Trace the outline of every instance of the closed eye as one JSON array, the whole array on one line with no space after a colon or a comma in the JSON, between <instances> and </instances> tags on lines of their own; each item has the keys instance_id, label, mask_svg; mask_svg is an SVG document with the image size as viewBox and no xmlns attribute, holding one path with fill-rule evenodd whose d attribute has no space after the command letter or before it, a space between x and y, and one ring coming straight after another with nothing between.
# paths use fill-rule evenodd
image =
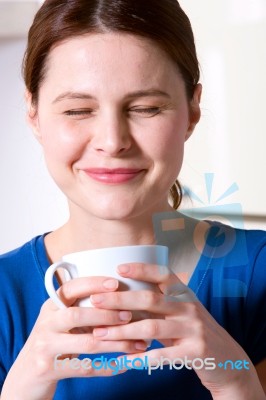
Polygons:
<instances>
[{"instance_id":1,"label":"closed eye","mask_svg":"<svg viewBox=\"0 0 266 400\"><path fill-rule=\"evenodd\" d=\"M161 112L161 108L157 107L144 107L140 108L132 108L128 111L134 113L148 117L151 117L157 115Z\"/></svg>"},{"instance_id":2,"label":"closed eye","mask_svg":"<svg viewBox=\"0 0 266 400\"><path fill-rule=\"evenodd\" d=\"M92 109L82 109L80 110L68 110L64 112L65 115L70 116L84 116L91 115L93 111Z\"/></svg>"}]
</instances>

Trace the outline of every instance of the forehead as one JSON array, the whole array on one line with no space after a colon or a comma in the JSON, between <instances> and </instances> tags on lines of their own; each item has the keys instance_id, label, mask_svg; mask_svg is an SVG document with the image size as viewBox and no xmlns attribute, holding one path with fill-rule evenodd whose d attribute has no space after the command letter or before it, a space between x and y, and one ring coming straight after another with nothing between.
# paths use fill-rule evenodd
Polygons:
<instances>
[{"instance_id":1,"label":"forehead","mask_svg":"<svg viewBox=\"0 0 266 400\"><path fill-rule=\"evenodd\" d=\"M163 50L153 41L128 34L110 33L102 34L89 34L72 38L60 43L51 50L47 61L46 70L46 74L44 83L50 83L54 84L58 87L75 85L76 90L80 86L98 87L113 88L117 90L118 84L120 89L127 88L138 89L157 84L162 84L170 89L176 79L180 84L182 80L177 66Z\"/></svg>"}]
</instances>

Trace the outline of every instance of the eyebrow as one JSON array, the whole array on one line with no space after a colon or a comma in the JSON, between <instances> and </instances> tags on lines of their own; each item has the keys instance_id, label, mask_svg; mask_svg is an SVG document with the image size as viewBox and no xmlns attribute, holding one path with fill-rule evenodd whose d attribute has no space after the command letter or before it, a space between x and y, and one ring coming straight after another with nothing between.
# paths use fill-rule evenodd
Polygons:
<instances>
[{"instance_id":1,"label":"eyebrow","mask_svg":"<svg viewBox=\"0 0 266 400\"><path fill-rule=\"evenodd\" d=\"M141 90L130 93L124 97L127 99L131 99L147 97L165 97L169 99L172 97L168 94L168 93L161 90L155 89L150 89L146 90ZM76 92L67 91L57 96L53 102L53 104L57 103L63 100L81 99L85 99L96 100L96 98L88 93Z\"/></svg>"},{"instance_id":2,"label":"eyebrow","mask_svg":"<svg viewBox=\"0 0 266 400\"><path fill-rule=\"evenodd\" d=\"M94 99L95 101L95 97L91 95L86 93L77 92L73 92L67 91L69 92L65 92L56 97L53 101L53 104L57 103L63 100L80 99Z\"/></svg>"},{"instance_id":3,"label":"eyebrow","mask_svg":"<svg viewBox=\"0 0 266 400\"><path fill-rule=\"evenodd\" d=\"M144 97L165 97L170 98L170 96L168 93L161 90L155 89L150 89L146 90L142 90L130 93L125 97L131 99L133 98Z\"/></svg>"}]
</instances>

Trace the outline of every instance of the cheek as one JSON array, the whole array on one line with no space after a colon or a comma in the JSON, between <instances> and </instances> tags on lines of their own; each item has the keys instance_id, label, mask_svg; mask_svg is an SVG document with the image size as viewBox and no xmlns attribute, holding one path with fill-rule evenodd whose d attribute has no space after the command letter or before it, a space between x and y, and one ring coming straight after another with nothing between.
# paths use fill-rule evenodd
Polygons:
<instances>
[{"instance_id":1,"label":"cheek","mask_svg":"<svg viewBox=\"0 0 266 400\"><path fill-rule=\"evenodd\" d=\"M164 164L173 165L171 164L178 165L180 160L182 163L183 156L185 139L187 128L186 120L182 121L181 122L178 118L174 118L166 123L157 124L156 129L152 132L154 133L150 139L150 154L153 154L154 159L156 159Z\"/></svg>"},{"instance_id":2,"label":"cheek","mask_svg":"<svg viewBox=\"0 0 266 400\"><path fill-rule=\"evenodd\" d=\"M82 147L82 138L79 132L74 132L77 134L73 135L73 127L70 127L69 124L63 124L56 121L52 121L48 124L45 124L41 127L43 132L42 137L42 143L45 156L48 161L54 162L58 161L67 163L76 160L80 155Z\"/></svg>"}]
</instances>

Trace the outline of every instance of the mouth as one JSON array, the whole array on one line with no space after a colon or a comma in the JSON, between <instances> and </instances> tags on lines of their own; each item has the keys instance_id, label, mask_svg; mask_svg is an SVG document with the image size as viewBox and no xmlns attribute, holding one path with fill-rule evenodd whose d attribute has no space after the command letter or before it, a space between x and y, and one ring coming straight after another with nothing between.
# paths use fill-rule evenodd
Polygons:
<instances>
[{"instance_id":1,"label":"mouth","mask_svg":"<svg viewBox=\"0 0 266 400\"><path fill-rule=\"evenodd\" d=\"M143 169L118 168L117 169L95 168L91 168L89 169L84 169L83 171L92 179L102 183L109 184L114 184L125 183L135 179L145 172L145 170Z\"/></svg>"}]
</instances>

